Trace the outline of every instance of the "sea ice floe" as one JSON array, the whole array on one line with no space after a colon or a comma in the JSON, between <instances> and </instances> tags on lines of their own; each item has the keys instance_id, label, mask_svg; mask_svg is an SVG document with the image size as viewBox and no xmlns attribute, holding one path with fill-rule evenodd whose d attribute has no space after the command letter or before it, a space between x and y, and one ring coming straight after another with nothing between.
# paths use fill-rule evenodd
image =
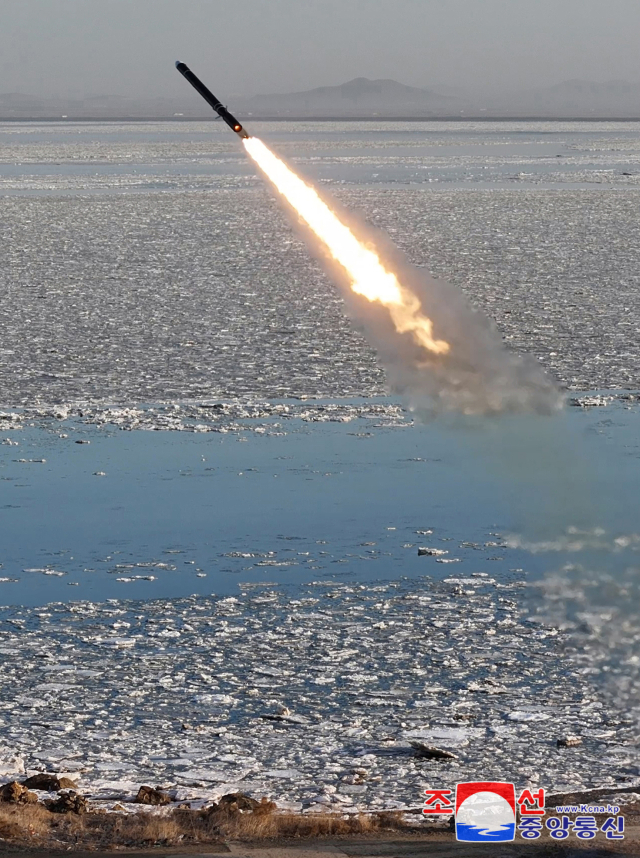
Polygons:
<instances>
[{"instance_id":1,"label":"sea ice floe","mask_svg":"<svg viewBox=\"0 0 640 858\"><path fill-rule=\"evenodd\" d=\"M552 717L550 714L542 712L524 711L520 711L516 710L508 713L507 717L513 721L525 722L544 721L548 720Z\"/></svg>"},{"instance_id":2,"label":"sea ice floe","mask_svg":"<svg viewBox=\"0 0 640 858\"><path fill-rule=\"evenodd\" d=\"M35 405L23 408L20 414L13 415L16 419L2 423L5 429L13 430L21 428L24 421L30 424L49 427L60 437L60 427L68 425L61 420L93 426L132 430L132 429L231 434L239 438L249 433L279 436L301 427L306 423L349 422L359 419L375 419L377 429L408 425L412 421L399 403L368 401L354 403L347 401L298 403L283 404L279 402L235 398L222 402L185 401L139 407L115 408L98 403L69 404L63 412L55 408ZM13 461L23 463L45 463L45 459L20 458ZM5 438L7 445L17 446L18 442ZM87 439L79 439L74 443L89 444ZM106 476L105 471L95 471L93 475ZM254 468L247 468L247 473L253 472Z\"/></svg>"},{"instance_id":3,"label":"sea ice floe","mask_svg":"<svg viewBox=\"0 0 640 858\"><path fill-rule=\"evenodd\" d=\"M469 744L470 739L474 738L476 739L484 737L486 730L483 728L458 728L440 727L429 729L418 729L407 731L403 734L407 739L421 740L430 743L439 745L446 748L453 747L461 747Z\"/></svg>"},{"instance_id":4,"label":"sea ice floe","mask_svg":"<svg viewBox=\"0 0 640 858\"><path fill-rule=\"evenodd\" d=\"M619 776L621 755L606 748L627 742L628 721L602 700L589 675L574 670L563 649L567 634L543 623L523 622L519 587L506 592L492 580L474 577L474 592L461 590L460 584L424 580L369 584L320 583L301 587L294 597L276 587L242 587L239 596L127 602L53 604L41 609L8 608L0 611L0 649L3 653L3 680L0 696L4 758L23 758L28 771L74 771L82 790L100 801L127 800L142 782L189 790L204 800L234 789L272 797L284 805L309 806L315 795L342 796L355 807L420 806L425 785L449 787L458 780L510 780L524 784L533 759L549 790L567 777L556 747L559 729L582 735L585 741L572 765L576 785L593 786ZM452 753L457 757L414 755L410 741ZM543 708L531 704L542 695L550 700ZM54 707L55 723L45 716Z\"/></svg>"}]
</instances>

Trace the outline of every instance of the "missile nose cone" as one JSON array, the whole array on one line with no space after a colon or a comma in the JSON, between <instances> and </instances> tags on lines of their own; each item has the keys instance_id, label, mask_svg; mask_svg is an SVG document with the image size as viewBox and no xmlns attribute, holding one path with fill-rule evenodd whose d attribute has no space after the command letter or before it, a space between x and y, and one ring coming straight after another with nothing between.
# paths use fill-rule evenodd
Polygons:
<instances>
[{"instance_id":1,"label":"missile nose cone","mask_svg":"<svg viewBox=\"0 0 640 858\"><path fill-rule=\"evenodd\" d=\"M182 64L181 61L175 61L175 67L177 68Z\"/></svg>"}]
</instances>

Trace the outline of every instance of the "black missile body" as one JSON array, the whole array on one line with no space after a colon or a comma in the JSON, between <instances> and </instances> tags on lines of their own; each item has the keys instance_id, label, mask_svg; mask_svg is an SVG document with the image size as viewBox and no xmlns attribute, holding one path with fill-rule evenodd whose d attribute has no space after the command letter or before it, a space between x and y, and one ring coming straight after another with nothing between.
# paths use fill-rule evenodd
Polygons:
<instances>
[{"instance_id":1,"label":"black missile body","mask_svg":"<svg viewBox=\"0 0 640 858\"><path fill-rule=\"evenodd\" d=\"M239 122L215 96L211 92L189 68L184 62L176 61L176 68L218 114L228 126L242 138L248 138L249 135Z\"/></svg>"}]
</instances>

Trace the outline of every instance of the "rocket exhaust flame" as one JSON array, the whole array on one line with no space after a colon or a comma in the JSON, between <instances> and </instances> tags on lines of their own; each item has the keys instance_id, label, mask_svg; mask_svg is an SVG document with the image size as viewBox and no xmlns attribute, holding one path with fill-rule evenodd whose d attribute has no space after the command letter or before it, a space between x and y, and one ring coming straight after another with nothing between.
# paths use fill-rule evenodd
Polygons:
<instances>
[{"instance_id":1,"label":"rocket exhaust flame","mask_svg":"<svg viewBox=\"0 0 640 858\"><path fill-rule=\"evenodd\" d=\"M420 300L411 292L402 286L394 273L386 270L376 253L357 238L320 197L317 192L300 178L258 138L250 137L242 141L249 155L322 242L330 254L345 270L349 277L351 290L372 302L378 302L386 307L398 333L410 333L418 345L437 355L446 355L450 349L449 343L444 340L434 338L432 320L423 314Z\"/></svg>"}]
</instances>

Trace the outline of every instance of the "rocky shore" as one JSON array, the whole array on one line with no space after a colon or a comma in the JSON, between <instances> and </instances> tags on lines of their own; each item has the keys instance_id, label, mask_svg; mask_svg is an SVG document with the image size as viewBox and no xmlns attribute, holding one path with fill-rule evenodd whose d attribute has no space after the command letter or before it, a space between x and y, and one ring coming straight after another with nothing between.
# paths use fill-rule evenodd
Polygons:
<instances>
[{"instance_id":1,"label":"rocky shore","mask_svg":"<svg viewBox=\"0 0 640 858\"><path fill-rule=\"evenodd\" d=\"M128 849L220 844L227 839L262 840L280 837L301 837L360 834L381 830L404 830L412 826L398 813L359 814L355 815L330 813L296 814L279 811L276 804L265 797L257 800L241 792L223 795L218 800L194 809L188 802L176 802L170 793L159 788L142 785L131 802L127 796L107 810L97 805L55 775L41 774L21 782L11 781L0 788L0 843L10 849L84 850Z\"/></svg>"}]
</instances>

